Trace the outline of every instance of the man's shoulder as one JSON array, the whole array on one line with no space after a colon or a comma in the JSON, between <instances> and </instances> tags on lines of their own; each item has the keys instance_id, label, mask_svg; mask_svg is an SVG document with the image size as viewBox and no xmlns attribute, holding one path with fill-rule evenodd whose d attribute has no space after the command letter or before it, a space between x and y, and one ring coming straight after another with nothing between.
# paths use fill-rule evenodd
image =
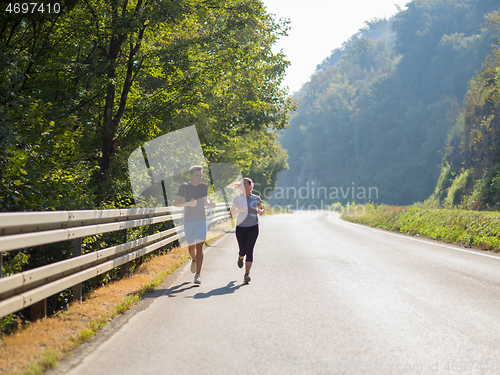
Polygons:
<instances>
[{"instance_id":1,"label":"man's shoulder","mask_svg":"<svg viewBox=\"0 0 500 375\"><path fill-rule=\"evenodd\" d=\"M191 184L191 182L187 182L182 185L184 185L188 186L192 188L208 187L208 185L204 183L200 182L199 184L195 185Z\"/></svg>"}]
</instances>

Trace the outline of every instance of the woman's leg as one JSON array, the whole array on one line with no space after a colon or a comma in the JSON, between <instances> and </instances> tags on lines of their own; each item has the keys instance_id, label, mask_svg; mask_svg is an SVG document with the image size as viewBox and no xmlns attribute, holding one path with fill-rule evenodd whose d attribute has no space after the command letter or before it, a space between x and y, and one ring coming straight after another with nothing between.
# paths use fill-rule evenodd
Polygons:
<instances>
[{"instance_id":1,"label":"woman's leg","mask_svg":"<svg viewBox=\"0 0 500 375\"><path fill-rule=\"evenodd\" d=\"M259 232L259 227L260 226L256 225L255 226L248 228L248 230L246 238L246 261L245 265L246 273L249 274L253 261L253 251Z\"/></svg>"},{"instance_id":2,"label":"woman's leg","mask_svg":"<svg viewBox=\"0 0 500 375\"><path fill-rule=\"evenodd\" d=\"M246 255L246 228L236 226L236 236L239 248L239 257L242 258Z\"/></svg>"}]
</instances>

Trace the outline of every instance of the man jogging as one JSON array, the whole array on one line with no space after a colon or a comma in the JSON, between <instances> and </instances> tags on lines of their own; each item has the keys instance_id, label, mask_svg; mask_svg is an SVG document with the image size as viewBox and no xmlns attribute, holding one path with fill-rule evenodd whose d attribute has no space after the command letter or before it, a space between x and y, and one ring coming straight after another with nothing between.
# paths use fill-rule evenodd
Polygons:
<instances>
[{"instance_id":1,"label":"man jogging","mask_svg":"<svg viewBox=\"0 0 500 375\"><path fill-rule=\"evenodd\" d=\"M177 195L174 202L174 207L184 207L184 230L186 237L189 252L192 259L191 266L191 272L195 273L194 284L201 284L201 279L200 275L203 261L203 245L206 239L207 231L207 224L205 212L205 206L213 208L217 205L213 200L209 201L207 197L208 193L208 186L201 182L203 177L203 166L195 165L189 169L190 178L190 182L182 184L179 188Z\"/></svg>"}]
</instances>

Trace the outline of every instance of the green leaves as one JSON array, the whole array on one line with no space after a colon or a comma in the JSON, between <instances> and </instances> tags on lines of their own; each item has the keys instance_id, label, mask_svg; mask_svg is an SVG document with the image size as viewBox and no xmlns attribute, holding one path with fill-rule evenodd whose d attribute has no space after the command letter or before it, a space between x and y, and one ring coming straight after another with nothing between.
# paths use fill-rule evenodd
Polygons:
<instances>
[{"instance_id":1,"label":"green leaves","mask_svg":"<svg viewBox=\"0 0 500 375\"><path fill-rule=\"evenodd\" d=\"M93 207L101 201L112 201L119 194L130 194L126 169L126 161L129 153L143 143L169 131L196 124L206 146L206 152L217 159L224 146L237 141L234 137L286 127L293 105L280 86L287 63L282 55L273 54L271 48L278 35L285 33L286 24L277 22L265 12L261 2L255 0L215 1L184 0L162 1L90 1L65 3L64 11L58 17L32 18L22 21L0 17L1 29L0 41L1 83L5 83L5 91L0 92L0 121L5 120L5 127L0 127L2 147L0 158L2 177L0 192L3 210L28 210L76 206L80 208ZM245 163L237 156L226 155L230 159Z\"/></svg>"},{"instance_id":2,"label":"green leaves","mask_svg":"<svg viewBox=\"0 0 500 375\"><path fill-rule=\"evenodd\" d=\"M4 267L2 267L2 273L4 277L7 276L12 275L16 273L21 272L24 266L28 264L28 256L22 252L19 252L9 261L5 263Z\"/></svg>"}]
</instances>

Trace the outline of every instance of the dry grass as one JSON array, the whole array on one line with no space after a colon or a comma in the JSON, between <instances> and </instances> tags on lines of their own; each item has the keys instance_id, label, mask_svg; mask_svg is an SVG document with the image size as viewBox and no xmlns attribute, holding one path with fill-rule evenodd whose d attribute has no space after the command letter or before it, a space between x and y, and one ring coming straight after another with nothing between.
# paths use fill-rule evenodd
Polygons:
<instances>
[{"instance_id":1,"label":"dry grass","mask_svg":"<svg viewBox=\"0 0 500 375\"><path fill-rule=\"evenodd\" d=\"M74 302L70 304L67 310L60 312L53 316L33 323L8 335L4 335L0 341L0 374L42 374L45 370L57 365L57 360L63 359L79 344L92 336L109 321L119 314L125 312L141 299L143 294L154 289L172 272L183 264L190 258L186 247L174 249L166 254L157 256L144 263L136 269L134 273L100 288L88 295L83 302ZM215 238L220 237L228 228L227 224L210 231L208 237L213 242Z\"/></svg>"}]
</instances>

